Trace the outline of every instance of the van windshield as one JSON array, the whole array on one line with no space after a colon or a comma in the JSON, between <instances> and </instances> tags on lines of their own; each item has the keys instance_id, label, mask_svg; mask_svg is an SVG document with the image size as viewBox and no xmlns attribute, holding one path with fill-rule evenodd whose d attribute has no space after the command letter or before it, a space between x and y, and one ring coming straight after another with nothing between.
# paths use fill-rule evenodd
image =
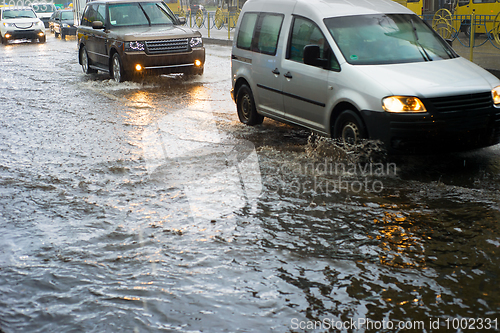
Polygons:
<instances>
[{"instance_id":1,"label":"van windshield","mask_svg":"<svg viewBox=\"0 0 500 333\"><path fill-rule=\"evenodd\" d=\"M357 65L387 64L432 61L455 58L456 54L447 43L442 40L437 34L416 15L406 14L377 14L373 15L363 15L329 18L324 20L329 31L336 42L348 63Z\"/></svg>"}]
</instances>

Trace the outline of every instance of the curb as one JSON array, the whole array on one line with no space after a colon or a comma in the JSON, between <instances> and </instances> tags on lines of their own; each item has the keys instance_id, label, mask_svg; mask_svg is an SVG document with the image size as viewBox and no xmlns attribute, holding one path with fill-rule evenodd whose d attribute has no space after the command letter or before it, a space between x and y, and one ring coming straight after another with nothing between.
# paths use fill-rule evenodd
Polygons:
<instances>
[{"instance_id":1,"label":"curb","mask_svg":"<svg viewBox=\"0 0 500 333\"><path fill-rule=\"evenodd\" d=\"M228 39L224 40L225 39L209 38L203 37L203 42L207 44L221 45L224 46L232 46L233 41Z\"/></svg>"}]
</instances>

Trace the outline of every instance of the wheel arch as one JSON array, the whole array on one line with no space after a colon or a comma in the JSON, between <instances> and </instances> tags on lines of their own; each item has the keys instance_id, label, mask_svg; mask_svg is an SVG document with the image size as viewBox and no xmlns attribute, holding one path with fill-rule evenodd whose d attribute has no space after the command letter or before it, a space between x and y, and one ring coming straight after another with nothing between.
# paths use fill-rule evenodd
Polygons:
<instances>
[{"instance_id":1,"label":"wheel arch","mask_svg":"<svg viewBox=\"0 0 500 333\"><path fill-rule=\"evenodd\" d=\"M364 128L366 133L365 133L367 137L370 137L370 135L367 127L363 117L361 113L356 106L349 102L345 101L343 101L336 105L332 111L331 115L330 116L330 128L329 126L330 133L330 137L334 139L334 127L337 120L341 113L347 110L349 110L357 114L357 115L363 123L364 124L362 124Z\"/></svg>"},{"instance_id":2,"label":"wheel arch","mask_svg":"<svg viewBox=\"0 0 500 333\"><path fill-rule=\"evenodd\" d=\"M239 90L240 89L242 85L246 85L251 89L250 83L243 77L241 77L237 79L234 85L234 99L236 103ZM255 96L254 97L255 99Z\"/></svg>"}]
</instances>

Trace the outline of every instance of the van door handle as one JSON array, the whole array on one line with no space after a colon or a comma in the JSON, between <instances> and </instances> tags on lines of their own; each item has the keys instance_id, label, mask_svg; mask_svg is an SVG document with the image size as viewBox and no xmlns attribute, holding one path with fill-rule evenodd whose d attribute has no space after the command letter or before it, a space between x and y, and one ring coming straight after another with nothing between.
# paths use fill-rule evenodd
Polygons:
<instances>
[{"instance_id":1,"label":"van door handle","mask_svg":"<svg viewBox=\"0 0 500 333\"><path fill-rule=\"evenodd\" d=\"M288 73L284 74L284 77L288 79L292 79L293 77L291 73L290 72L286 72Z\"/></svg>"},{"instance_id":2,"label":"van door handle","mask_svg":"<svg viewBox=\"0 0 500 333\"><path fill-rule=\"evenodd\" d=\"M279 72L278 68L276 68L271 72L276 75L280 75L280 70Z\"/></svg>"}]
</instances>

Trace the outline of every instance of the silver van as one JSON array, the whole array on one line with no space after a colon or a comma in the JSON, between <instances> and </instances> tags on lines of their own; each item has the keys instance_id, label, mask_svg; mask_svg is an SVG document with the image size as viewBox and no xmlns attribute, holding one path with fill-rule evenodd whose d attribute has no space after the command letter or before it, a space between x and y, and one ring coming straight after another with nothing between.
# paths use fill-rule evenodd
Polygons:
<instances>
[{"instance_id":1,"label":"silver van","mask_svg":"<svg viewBox=\"0 0 500 333\"><path fill-rule=\"evenodd\" d=\"M390 0L249 0L245 4L239 17L232 48L232 97L236 104L240 121L249 125L261 124L264 117L302 126L324 135L339 139L345 143L356 143L363 139L377 139L383 141L390 153L419 153L433 150L458 151L490 146L500 142L500 81L490 73L458 55L433 29L410 10Z\"/></svg>"}]
</instances>

